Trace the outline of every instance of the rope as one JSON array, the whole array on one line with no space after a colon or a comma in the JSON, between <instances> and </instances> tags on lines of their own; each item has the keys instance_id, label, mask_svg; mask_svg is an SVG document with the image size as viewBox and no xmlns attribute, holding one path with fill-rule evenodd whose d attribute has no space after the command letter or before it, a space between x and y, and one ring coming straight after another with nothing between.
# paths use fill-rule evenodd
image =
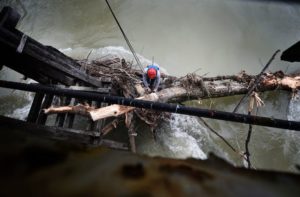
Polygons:
<instances>
[{"instance_id":1,"label":"rope","mask_svg":"<svg viewBox=\"0 0 300 197\"><path fill-rule=\"evenodd\" d=\"M113 11L108 1L109 0L105 0L108 7L109 7L110 11L114 18L124 38L127 44L135 59L142 72L143 72L143 68L139 59L137 56L135 51L126 35L118 20Z\"/></svg>"}]
</instances>

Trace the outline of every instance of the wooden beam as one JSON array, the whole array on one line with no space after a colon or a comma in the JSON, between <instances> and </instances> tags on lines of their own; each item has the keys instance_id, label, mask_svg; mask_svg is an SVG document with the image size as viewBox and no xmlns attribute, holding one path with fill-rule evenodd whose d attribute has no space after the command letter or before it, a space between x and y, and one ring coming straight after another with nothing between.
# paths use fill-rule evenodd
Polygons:
<instances>
[{"instance_id":1,"label":"wooden beam","mask_svg":"<svg viewBox=\"0 0 300 197\"><path fill-rule=\"evenodd\" d=\"M42 93L36 93L32 104L31 107L30 111L27 118L27 122L30 122L35 123L38 117L41 107L42 102L44 97L44 94Z\"/></svg>"},{"instance_id":2,"label":"wooden beam","mask_svg":"<svg viewBox=\"0 0 300 197\"><path fill-rule=\"evenodd\" d=\"M75 118L75 114L69 113L67 113L67 115L64 125L65 128L71 128L73 127L73 123ZM70 102L71 107L72 106L74 106L78 103L77 102L75 98L72 98Z\"/></svg>"},{"instance_id":3,"label":"wooden beam","mask_svg":"<svg viewBox=\"0 0 300 197\"><path fill-rule=\"evenodd\" d=\"M56 120L55 122L55 126L59 127L63 127L66 116L66 113L59 113L61 114L57 114ZM71 98L69 97L61 97L59 98L63 100L62 101L60 105L62 106L66 106L70 104Z\"/></svg>"},{"instance_id":4,"label":"wooden beam","mask_svg":"<svg viewBox=\"0 0 300 197\"><path fill-rule=\"evenodd\" d=\"M45 97L44 101L41 108L44 109L50 107L52 103L54 96L53 94L47 94ZM38 118L36 122L38 124L42 124L43 126L46 122L47 120L47 116L49 115L46 114L41 110L39 114Z\"/></svg>"},{"instance_id":5,"label":"wooden beam","mask_svg":"<svg viewBox=\"0 0 300 197\"><path fill-rule=\"evenodd\" d=\"M5 6L2 10L0 14L0 26L4 27L8 29L14 29L16 26L21 17L19 13L12 9L11 7Z\"/></svg>"},{"instance_id":6,"label":"wooden beam","mask_svg":"<svg viewBox=\"0 0 300 197\"><path fill-rule=\"evenodd\" d=\"M11 8L6 8L1 12L0 17L0 23L2 20L2 26L0 26L0 45L1 57L4 59L5 65L20 72L26 76L30 76L35 80L40 81L40 78L33 78L38 74L30 74L30 72L36 72L48 77L52 78L66 85L70 85L75 82L70 79L76 80L75 79L96 87L102 87L102 82L95 78L88 75L80 70L80 65L74 60L68 57L54 48L49 46L45 46L40 43L29 37L27 39L23 50L21 54L17 53L16 51L24 34L16 29L11 30L17 22L19 17L14 17L14 11L11 10ZM26 69L22 69L22 65L26 65ZM7 23L11 25L3 25ZM8 26L11 28L6 28Z\"/></svg>"},{"instance_id":7,"label":"wooden beam","mask_svg":"<svg viewBox=\"0 0 300 197\"><path fill-rule=\"evenodd\" d=\"M92 92L96 92L104 94L108 94L110 92L110 88L96 88L92 87L78 86L69 86L66 88L73 90L83 91ZM61 85L55 85L55 87L61 88L65 88L67 86Z\"/></svg>"}]
</instances>

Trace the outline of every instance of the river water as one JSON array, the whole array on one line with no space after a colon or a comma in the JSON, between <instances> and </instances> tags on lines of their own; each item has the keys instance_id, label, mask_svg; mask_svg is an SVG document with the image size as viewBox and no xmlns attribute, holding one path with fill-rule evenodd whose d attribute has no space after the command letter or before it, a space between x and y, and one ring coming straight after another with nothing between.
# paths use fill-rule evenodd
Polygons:
<instances>
[{"instance_id":1,"label":"river water","mask_svg":"<svg viewBox=\"0 0 300 197\"><path fill-rule=\"evenodd\" d=\"M300 5L268 1L222 0L111 0L111 5L131 42L145 65L153 59L170 75L183 76L200 68L199 74L212 76L216 75L235 74L243 70L253 74L258 73L274 52L278 49L283 50L300 40ZM6 5L14 6L23 16L18 28L45 45L52 45L73 58L85 58L92 49L91 59L110 54L128 58L132 57L122 36L106 5L104 0L53 0L49 1L45 0L0 0L0 8ZM211 133L201 124L197 118L180 115L172 115L170 122L162 124L157 132L158 138L156 143L152 140L150 132L139 129L137 140L139 152L151 155L159 155L180 158L191 157L205 159L210 151L218 155L236 165L245 165L240 157L234 153L218 138ZM293 131L287 131L262 127L254 127L250 144L251 160L254 168L272 169L288 171L296 171L295 164L300 164L300 136ZM300 111L297 100L290 103L290 93L280 92L260 94L266 105L257 112L262 116L269 116L285 119L296 119ZM1 89L0 96L0 113L7 115L25 119L32 96L19 92L14 92ZM209 124L233 144L238 150L243 151L248 128L247 125L211 120L206 120ZM187 104L197 107L210 108L228 111L232 111L240 96L202 101L193 101ZM278 56L273 63L270 70L279 70L293 72L299 69L299 63L289 63L280 61ZM21 76L5 68L0 73L0 79L20 81ZM244 107L240 112L246 112Z\"/></svg>"}]
</instances>

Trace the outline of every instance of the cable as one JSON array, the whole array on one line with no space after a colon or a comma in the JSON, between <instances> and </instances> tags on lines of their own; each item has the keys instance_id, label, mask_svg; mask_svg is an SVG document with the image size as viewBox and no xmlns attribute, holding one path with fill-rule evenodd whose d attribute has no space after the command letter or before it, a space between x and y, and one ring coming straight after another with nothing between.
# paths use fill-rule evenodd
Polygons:
<instances>
[{"instance_id":1,"label":"cable","mask_svg":"<svg viewBox=\"0 0 300 197\"><path fill-rule=\"evenodd\" d=\"M136 61L142 72L143 72L143 68L139 59L137 56L135 51L131 44L119 22L112 9L108 1L109 0L105 0L107 5L109 8L121 32L126 42L134 57Z\"/></svg>"}]
</instances>

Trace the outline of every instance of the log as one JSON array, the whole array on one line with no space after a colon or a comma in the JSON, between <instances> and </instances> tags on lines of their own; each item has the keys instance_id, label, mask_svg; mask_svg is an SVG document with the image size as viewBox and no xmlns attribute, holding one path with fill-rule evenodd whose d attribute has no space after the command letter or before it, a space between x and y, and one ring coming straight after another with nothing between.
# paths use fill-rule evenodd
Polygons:
<instances>
[{"instance_id":1,"label":"log","mask_svg":"<svg viewBox=\"0 0 300 197\"><path fill-rule=\"evenodd\" d=\"M220 97L233 95L244 94L248 93L249 82L253 81L258 76L252 76L246 75L244 72L237 76L223 76L219 77L205 78L205 81L198 76L187 76L186 79L180 81L183 86L177 86L164 89L156 93L152 93L150 97L142 97L136 98L150 101L171 102L180 102L193 99L199 99ZM292 76L286 76L280 71L273 74L268 73L260 74L260 76L263 76L262 79L257 88L259 91L263 91L279 89L284 90L289 90L293 92L298 89L300 89L300 75ZM90 114L93 120L97 120L101 118L107 118L113 116L121 115L126 113L134 109L130 107L125 108L123 107L119 107L116 105L110 106L90 111ZM136 88L138 93L142 92L140 87L137 84Z\"/></svg>"},{"instance_id":2,"label":"log","mask_svg":"<svg viewBox=\"0 0 300 197\"><path fill-rule=\"evenodd\" d=\"M215 119L229 121L237 122L256 125L264 126L287 129L293 130L300 131L300 122L290 121L277 119L258 116L253 116L235 113L226 112L214 110L210 110L171 104L132 99L114 96L100 95L101 94L64 89L59 89L43 85L29 84L25 84L14 82L8 82L0 80L0 87L17 89L35 92L43 92L47 94L53 94L79 98L114 104L125 105L135 107L155 110L182 114Z\"/></svg>"}]
</instances>

